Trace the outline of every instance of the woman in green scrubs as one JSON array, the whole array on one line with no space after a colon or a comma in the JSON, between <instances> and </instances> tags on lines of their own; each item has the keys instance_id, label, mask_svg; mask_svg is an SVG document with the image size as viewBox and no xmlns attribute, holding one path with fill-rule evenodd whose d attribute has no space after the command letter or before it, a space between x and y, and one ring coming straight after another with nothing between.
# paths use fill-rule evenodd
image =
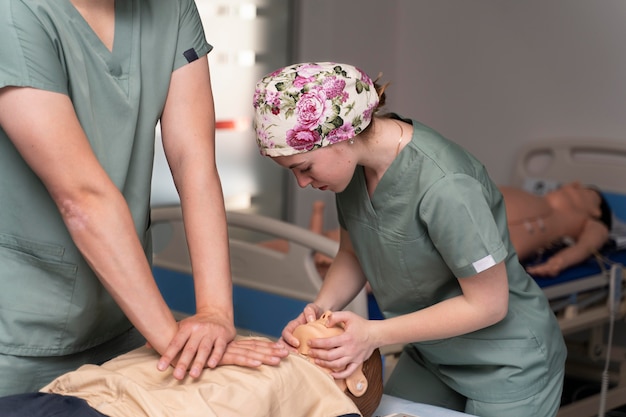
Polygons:
<instances>
[{"instance_id":1,"label":"woman in green scrubs","mask_svg":"<svg viewBox=\"0 0 626 417\"><path fill-rule=\"evenodd\" d=\"M458 410L485 417L555 416L560 403L566 350L558 324L541 290L523 269L510 242L502 196L481 163L463 149L417 121L390 114L379 116L376 111L384 104L384 90L356 67L338 63L305 63L282 68L258 81L254 97L256 136L261 153L293 172L300 186L335 191L341 232L339 251L327 273L317 299L283 329L283 339L293 347L299 345L292 333L296 325L314 320L324 311L344 308L368 282L386 320L368 320L349 312L334 312L330 323L345 322L346 331L342 336L311 341L311 351L318 364L335 369L352 368L379 347L398 343L406 346L384 389L388 394ZM344 371L333 375L342 378Z\"/></svg>"}]
</instances>

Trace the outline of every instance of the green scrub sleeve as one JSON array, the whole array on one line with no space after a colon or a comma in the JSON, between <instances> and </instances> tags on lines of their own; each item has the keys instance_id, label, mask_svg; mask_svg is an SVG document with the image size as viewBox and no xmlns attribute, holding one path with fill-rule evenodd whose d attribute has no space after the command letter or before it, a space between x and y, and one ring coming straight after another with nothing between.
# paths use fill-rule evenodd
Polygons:
<instances>
[{"instance_id":1,"label":"green scrub sleeve","mask_svg":"<svg viewBox=\"0 0 626 417\"><path fill-rule=\"evenodd\" d=\"M212 50L212 46L207 43L201 20L196 6L193 0L186 0L180 3L183 8L180 14L179 35L177 43L177 52L175 58L173 71L192 61L193 63L193 57L200 57L206 55Z\"/></svg>"},{"instance_id":2,"label":"green scrub sleeve","mask_svg":"<svg viewBox=\"0 0 626 417\"><path fill-rule=\"evenodd\" d=\"M498 228L494 219L494 215L488 203L489 197L481 183L475 179L465 174L451 174L437 181L425 194L420 209L420 216L427 226L429 235L434 245L448 266L456 277L461 278L474 275L504 260L507 255L507 251Z\"/></svg>"},{"instance_id":3,"label":"green scrub sleeve","mask_svg":"<svg viewBox=\"0 0 626 417\"><path fill-rule=\"evenodd\" d=\"M45 28L46 23L45 14L40 18L36 17L32 12L23 2L15 1L1 1L0 6L0 88L8 86L25 87L31 87L60 93L67 94L67 80L59 58L58 45L54 44Z\"/></svg>"}]
</instances>

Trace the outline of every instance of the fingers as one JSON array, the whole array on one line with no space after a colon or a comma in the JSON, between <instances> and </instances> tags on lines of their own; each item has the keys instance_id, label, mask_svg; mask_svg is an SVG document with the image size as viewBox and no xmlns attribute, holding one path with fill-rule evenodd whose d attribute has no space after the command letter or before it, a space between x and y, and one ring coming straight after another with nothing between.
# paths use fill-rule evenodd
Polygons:
<instances>
[{"instance_id":1,"label":"fingers","mask_svg":"<svg viewBox=\"0 0 626 417\"><path fill-rule=\"evenodd\" d=\"M313 349L321 351L328 351L332 349L340 347L344 345L350 341L343 334L341 335L311 339L308 342L308 346Z\"/></svg>"},{"instance_id":2,"label":"fingers","mask_svg":"<svg viewBox=\"0 0 626 417\"><path fill-rule=\"evenodd\" d=\"M308 356L314 359L316 364L332 371L332 377L337 378L344 378L352 373L371 353L375 347L369 337L370 322L353 313L345 312L334 312L328 316L326 326L331 327L339 325L343 326L345 330L341 335L324 338L311 339L308 344L309 348Z\"/></svg>"},{"instance_id":3,"label":"fingers","mask_svg":"<svg viewBox=\"0 0 626 417\"><path fill-rule=\"evenodd\" d=\"M209 368L215 368L219 363L226 349L226 342L222 339L218 339L214 345L209 358L208 362L202 362L207 364Z\"/></svg>"},{"instance_id":4,"label":"fingers","mask_svg":"<svg viewBox=\"0 0 626 417\"><path fill-rule=\"evenodd\" d=\"M297 348L290 344L281 336L279 340L279 342L283 344L288 351L291 352L295 353L297 352ZM297 341L299 345L299 342L296 338L296 343Z\"/></svg>"},{"instance_id":5,"label":"fingers","mask_svg":"<svg viewBox=\"0 0 626 417\"><path fill-rule=\"evenodd\" d=\"M163 371L167 369L171 365L175 364L178 355L182 348L183 348L188 337L188 335L181 334L179 330L168 346L165 352L161 357L158 362L157 367L158 370Z\"/></svg>"},{"instance_id":6,"label":"fingers","mask_svg":"<svg viewBox=\"0 0 626 417\"><path fill-rule=\"evenodd\" d=\"M215 340L205 337L198 345L192 337L188 340L175 363L175 368L173 372L173 377L178 380L184 379L188 372L191 377L196 378L200 377L204 368L214 368L220 365L227 365L232 364L253 367L257 367L263 364L277 365L283 357L287 356L288 352L284 345L270 342L273 347L269 347L262 343L240 344L231 348L221 340ZM177 349L176 344L171 344L173 352Z\"/></svg>"},{"instance_id":7,"label":"fingers","mask_svg":"<svg viewBox=\"0 0 626 417\"><path fill-rule=\"evenodd\" d=\"M338 347L330 349L311 349L309 352L309 357L314 359L315 364L323 368L333 371L333 377L336 372L338 374L346 370L346 369L354 359L349 356L347 356L343 353L345 349Z\"/></svg>"},{"instance_id":8,"label":"fingers","mask_svg":"<svg viewBox=\"0 0 626 417\"><path fill-rule=\"evenodd\" d=\"M157 364L157 368L162 371L175 364L173 375L175 379L182 380L189 370L189 375L195 378L199 377L203 369L207 367L213 368L218 365L226 349L226 345L235 337L235 329L228 321L198 316L193 316L180 322L178 331Z\"/></svg>"},{"instance_id":9,"label":"fingers","mask_svg":"<svg viewBox=\"0 0 626 417\"><path fill-rule=\"evenodd\" d=\"M286 357L289 353L286 347L283 343L257 339L245 339L241 340L235 340L228 345L219 365L237 365L251 367L257 367L263 364L270 365L278 365L282 358Z\"/></svg>"},{"instance_id":10,"label":"fingers","mask_svg":"<svg viewBox=\"0 0 626 417\"><path fill-rule=\"evenodd\" d=\"M344 326L354 315L354 313L345 311L336 311L329 314L327 320L326 327L332 327L338 325Z\"/></svg>"},{"instance_id":11,"label":"fingers","mask_svg":"<svg viewBox=\"0 0 626 417\"><path fill-rule=\"evenodd\" d=\"M332 372L331 375L334 379L343 379L347 378L355 372L359 364L355 363L350 363L346 366L344 370L337 372Z\"/></svg>"},{"instance_id":12,"label":"fingers","mask_svg":"<svg viewBox=\"0 0 626 417\"><path fill-rule=\"evenodd\" d=\"M305 308L303 312L307 324L308 323L312 322L316 320L319 314L319 309L315 304L309 303Z\"/></svg>"},{"instance_id":13,"label":"fingers","mask_svg":"<svg viewBox=\"0 0 626 417\"><path fill-rule=\"evenodd\" d=\"M294 348L298 348L300 343L298 339L293 336L293 330L300 325L308 323L316 320L319 309L316 305L311 303L306 306L301 314L295 319L291 321L286 325L281 334L281 339L290 346Z\"/></svg>"},{"instance_id":14,"label":"fingers","mask_svg":"<svg viewBox=\"0 0 626 417\"><path fill-rule=\"evenodd\" d=\"M298 339L293 336L293 332L297 326L305 323L302 313L299 317L291 321L286 325L281 334L281 339L290 346L294 348L298 348L300 343Z\"/></svg>"},{"instance_id":15,"label":"fingers","mask_svg":"<svg viewBox=\"0 0 626 417\"><path fill-rule=\"evenodd\" d=\"M171 357L168 355L174 355L179 354L173 374L174 378L181 380L186 376L188 368L190 371L190 375L194 377L199 376L207 361L209 354L213 349L214 340L209 335L197 336L182 329L177 334L168 347L164 357ZM191 368L189 364L193 364Z\"/></svg>"}]
</instances>

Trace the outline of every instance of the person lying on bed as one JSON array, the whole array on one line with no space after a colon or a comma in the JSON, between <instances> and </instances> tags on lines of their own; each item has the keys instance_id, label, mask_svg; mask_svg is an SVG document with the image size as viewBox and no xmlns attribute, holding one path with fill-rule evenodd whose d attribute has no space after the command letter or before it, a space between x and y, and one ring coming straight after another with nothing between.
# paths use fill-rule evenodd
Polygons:
<instances>
[{"instance_id":1,"label":"person lying on bed","mask_svg":"<svg viewBox=\"0 0 626 417\"><path fill-rule=\"evenodd\" d=\"M316 365L306 357L308 339L333 336L343 332L343 327L325 327L331 313L327 312L317 321L299 327L294 333L301 342L299 351L288 355L278 366L261 365L256 368L248 366L228 366L242 364L233 358L249 357L253 361L260 353L278 355L277 350L284 349L266 339L249 337L238 338L229 344L218 368L204 371L198 379L188 377L181 382L173 378L171 369L165 372L158 371L154 364L157 353L145 346L113 359L100 366L86 364L75 371L62 375L37 393L23 394L0 398L0 417L104 417L215 417L238 416L306 417L371 416L382 398L382 367L380 354L377 350L346 380L333 380L329 371Z\"/></svg>"},{"instance_id":2,"label":"person lying on bed","mask_svg":"<svg viewBox=\"0 0 626 417\"><path fill-rule=\"evenodd\" d=\"M542 196L525 191L519 188L503 186L499 187L505 201L510 237L521 261L527 261L533 256L551 248L560 243L565 243L565 247L557 251L544 262L526 267L529 273L542 276L555 276L568 267L581 262L600 249L608 240L611 227L612 215L609 207L599 191L582 185L578 182L570 182Z\"/></svg>"}]
</instances>

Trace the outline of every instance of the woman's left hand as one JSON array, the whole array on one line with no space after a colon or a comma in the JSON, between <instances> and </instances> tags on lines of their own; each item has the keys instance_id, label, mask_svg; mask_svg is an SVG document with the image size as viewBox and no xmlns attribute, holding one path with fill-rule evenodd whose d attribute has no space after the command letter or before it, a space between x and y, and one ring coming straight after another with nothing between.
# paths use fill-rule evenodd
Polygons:
<instances>
[{"instance_id":1,"label":"woman's left hand","mask_svg":"<svg viewBox=\"0 0 626 417\"><path fill-rule=\"evenodd\" d=\"M220 361L219 366L228 365L236 365L250 367L257 367L263 365L278 365L282 359L288 356L289 352L285 344L281 342L274 342L260 338L242 338L234 340L227 345L226 350Z\"/></svg>"},{"instance_id":2,"label":"woman's left hand","mask_svg":"<svg viewBox=\"0 0 626 417\"><path fill-rule=\"evenodd\" d=\"M369 358L377 346L375 340L370 333L371 322L354 313L346 311L338 311L330 315L327 327L338 325L343 326L345 330L343 334L334 337L314 339L309 342L310 349L308 354L310 358L314 358L316 365L332 370L331 375L336 379L342 379L351 375L359 365Z\"/></svg>"}]
</instances>

